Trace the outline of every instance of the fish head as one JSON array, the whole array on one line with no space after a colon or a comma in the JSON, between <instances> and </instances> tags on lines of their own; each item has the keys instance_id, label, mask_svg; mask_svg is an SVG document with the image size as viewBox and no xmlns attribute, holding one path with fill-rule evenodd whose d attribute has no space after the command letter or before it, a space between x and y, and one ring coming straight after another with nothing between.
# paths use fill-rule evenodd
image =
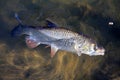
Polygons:
<instances>
[{"instance_id":1,"label":"fish head","mask_svg":"<svg viewBox=\"0 0 120 80\"><path fill-rule=\"evenodd\" d=\"M87 41L83 43L79 43L78 45L78 42L75 46L75 48L77 52L78 56L80 56L83 52L83 54L87 54L87 55L91 56L104 55L105 51L106 50L102 47L99 47L95 42Z\"/></svg>"}]
</instances>

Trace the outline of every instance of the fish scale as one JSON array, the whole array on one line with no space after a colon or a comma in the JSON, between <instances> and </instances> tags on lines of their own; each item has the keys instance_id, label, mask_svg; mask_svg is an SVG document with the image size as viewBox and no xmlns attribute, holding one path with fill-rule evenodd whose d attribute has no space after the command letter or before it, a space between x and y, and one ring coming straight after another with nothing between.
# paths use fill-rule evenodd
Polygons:
<instances>
[{"instance_id":1,"label":"fish scale","mask_svg":"<svg viewBox=\"0 0 120 80\"><path fill-rule=\"evenodd\" d=\"M58 49L67 51L72 52L76 52L75 47L74 39L72 38L70 39L61 39L53 41L49 41L45 44L48 44L56 46ZM68 48L68 46L69 46L69 47Z\"/></svg>"},{"instance_id":2,"label":"fish scale","mask_svg":"<svg viewBox=\"0 0 120 80\"><path fill-rule=\"evenodd\" d=\"M69 30L63 29L59 29L61 28L56 29L52 28L54 29L44 29L38 30L45 35L49 36L50 37L58 39L62 39L62 38L66 39L78 36L78 34Z\"/></svg>"}]
</instances>

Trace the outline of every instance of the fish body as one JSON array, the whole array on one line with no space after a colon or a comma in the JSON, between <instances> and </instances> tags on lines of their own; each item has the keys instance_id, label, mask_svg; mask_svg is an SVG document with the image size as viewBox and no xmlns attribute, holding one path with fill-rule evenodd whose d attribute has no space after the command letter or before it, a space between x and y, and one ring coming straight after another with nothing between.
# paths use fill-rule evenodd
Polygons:
<instances>
[{"instance_id":1,"label":"fish body","mask_svg":"<svg viewBox=\"0 0 120 80\"><path fill-rule=\"evenodd\" d=\"M90 56L104 55L105 49L102 47L98 47L98 45L90 39L87 38L83 36L80 35L78 36L66 39L60 39L53 41L49 41L42 43L45 44L52 46L51 47L51 52L52 50L51 55L51 57L53 57L57 51L58 50L62 50L70 52L75 53L79 56L81 56L81 54L86 54Z\"/></svg>"},{"instance_id":2,"label":"fish body","mask_svg":"<svg viewBox=\"0 0 120 80\"><path fill-rule=\"evenodd\" d=\"M49 25L48 26L53 28L35 28L28 26L26 26L22 24L20 24L11 31L11 34L14 36L18 36L25 35L25 41L28 46L28 47L33 48L34 48L40 45L41 44L45 44L51 46L51 57L53 57L58 50L64 50L69 52L76 53L79 57L82 54L86 54L92 56L100 55L104 55L105 51L106 50L102 47L98 47L96 43L94 42L92 42L92 40L84 36L72 31L66 29L60 28L54 28L56 25L53 23L47 20L47 21Z\"/></svg>"},{"instance_id":3,"label":"fish body","mask_svg":"<svg viewBox=\"0 0 120 80\"><path fill-rule=\"evenodd\" d=\"M58 50L64 50L70 52L76 53L79 57L82 54L86 54L91 56L96 55L104 55L105 50L103 48L99 48L96 43L94 43L89 39L88 38L83 36L71 31L63 29L53 29L55 28L48 29L44 29L28 28L20 28L23 30L19 32L22 32L18 35L26 35L25 38L26 42L28 46L28 47L33 48L34 48L41 44L45 44L51 46L51 57L53 57ZM16 34L17 30L18 29L13 29L12 34ZM45 33L46 32L48 33Z\"/></svg>"}]
</instances>

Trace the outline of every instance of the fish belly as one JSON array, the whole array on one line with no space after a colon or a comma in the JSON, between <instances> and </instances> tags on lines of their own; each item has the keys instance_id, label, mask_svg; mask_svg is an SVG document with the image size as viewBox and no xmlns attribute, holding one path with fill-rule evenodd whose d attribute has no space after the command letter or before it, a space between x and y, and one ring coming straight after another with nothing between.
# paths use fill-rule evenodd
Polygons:
<instances>
[{"instance_id":1,"label":"fish belly","mask_svg":"<svg viewBox=\"0 0 120 80\"><path fill-rule=\"evenodd\" d=\"M70 39L61 39L54 41L50 41L49 44L56 46L59 50L63 50L71 52L76 52L74 45L75 47L75 45L73 41L70 41Z\"/></svg>"}]
</instances>

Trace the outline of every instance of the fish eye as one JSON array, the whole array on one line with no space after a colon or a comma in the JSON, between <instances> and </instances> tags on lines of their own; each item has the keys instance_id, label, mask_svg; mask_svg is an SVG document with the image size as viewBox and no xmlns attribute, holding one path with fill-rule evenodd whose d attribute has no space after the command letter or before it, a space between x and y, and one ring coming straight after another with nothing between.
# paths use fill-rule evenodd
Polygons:
<instances>
[{"instance_id":1,"label":"fish eye","mask_svg":"<svg viewBox=\"0 0 120 80\"><path fill-rule=\"evenodd\" d=\"M97 45L94 45L94 49L96 52L97 48Z\"/></svg>"}]
</instances>

